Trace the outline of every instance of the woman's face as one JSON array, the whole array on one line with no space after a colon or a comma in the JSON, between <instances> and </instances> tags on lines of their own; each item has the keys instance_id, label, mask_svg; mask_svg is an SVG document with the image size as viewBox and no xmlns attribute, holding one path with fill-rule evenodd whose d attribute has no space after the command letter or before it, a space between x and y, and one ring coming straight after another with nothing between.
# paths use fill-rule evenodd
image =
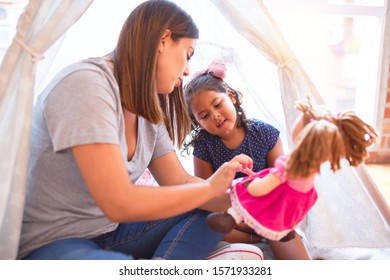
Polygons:
<instances>
[{"instance_id":1,"label":"woman's face","mask_svg":"<svg viewBox=\"0 0 390 280\"><path fill-rule=\"evenodd\" d=\"M170 31L167 29L161 40L159 47L157 61L157 91L161 94L168 94L172 92L175 87L179 87L183 80L183 76L189 76L188 64L191 57L193 56L197 40L189 38L182 38L175 42L172 40Z\"/></svg>"}]
</instances>

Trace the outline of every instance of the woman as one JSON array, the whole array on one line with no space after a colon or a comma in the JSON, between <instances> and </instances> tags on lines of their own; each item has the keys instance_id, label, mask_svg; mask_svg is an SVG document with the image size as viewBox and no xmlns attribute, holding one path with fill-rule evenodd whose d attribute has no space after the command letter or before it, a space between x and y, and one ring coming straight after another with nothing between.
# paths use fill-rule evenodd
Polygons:
<instances>
[{"instance_id":1,"label":"woman","mask_svg":"<svg viewBox=\"0 0 390 280\"><path fill-rule=\"evenodd\" d=\"M225 194L236 172L252 167L251 159L241 154L224 165L210 178L203 180L189 175L179 163L172 141L179 147L188 131L190 122L182 98L181 89L182 77L188 75L188 62L193 54L198 36L198 30L191 18L182 9L170 2L153 0L142 3L129 16L122 29L115 50L105 57L88 59L69 66L58 74L39 97L34 109L26 202L18 258L25 259L121 259L144 258L175 259L204 259L224 236L214 233L206 226L205 219L208 212L195 209L202 205L211 210L227 207L208 202ZM147 167L162 187L139 186L134 183Z\"/></svg>"}]
</instances>

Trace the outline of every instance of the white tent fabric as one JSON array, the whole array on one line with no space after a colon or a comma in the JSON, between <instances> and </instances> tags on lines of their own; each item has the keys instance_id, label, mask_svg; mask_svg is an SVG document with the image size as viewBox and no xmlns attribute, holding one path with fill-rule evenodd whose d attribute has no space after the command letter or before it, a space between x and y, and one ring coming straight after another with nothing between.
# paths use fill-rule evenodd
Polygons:
<instances>
[{"instance_id":1,"label":"white tent fabric","mask_svg":"<svg viewBox=\"0 0 390 280\"><path fill-rule=\"evenodd\" d=\"M278 67L278 73L280 84L281 101L283 106L285 121L287 127L292 127L298 115L298 111L292 110L292 105L297 100L303 99L306 96L310 96L313 102L324 103L324 102L309 78L285 40L262 1L237 1L213 0L212 1L231 24L242 36L256 47L259 51L264 56ZM236 65L241 69L245 65ZM252 81L246 80L245 82L249 83ZM239 17L237 15L246 15Z\"/></svg>"},{"instance_id":2,"label":"white tent fabric","mask_svg":"<svg viewBox=\"0 0 390 280\"><path fill-rule=\"evenodd\" d=\"M297 115L292 105L296 100L309 95L315 103L322 104L324 102L275 24L263 3L259 0L250 0L236 1L231 0L187 1L175 0L193 16L201 31L201 37L193 61L194 70L201 69L213 59L219 59L225 61L245 85L245 91L266 120L280 129L284 138L289 140L289 128ZM19 20L17 40L10 47L5 56L0 69L0 135L4 135L0 142L0 153L2 160L0 167L0 259L13 259L17 249L24 199L27 162L29 147L28 143L31 120L36 61L83 13L93 1L59 1L31 0L25 12ZM389 210L363 166L358 171L347 167L333 175L325 165L322 174L317 183L320 197L319 202L311 212L302 227L302 234L311 254L315 257L324 257L354 258L354 256L335 254L333 249L361 247L380 248L390 248ZM258 76L266 72L274 72L276 82L281 88L272 89L263 84L259 84ZM74 45L75 39L71 35L70 29L62 45ZM225 34L218 25L225 25L230 29ZM269 110L268 104L278 107L280 102L280 109ZM137 1L128 1L126 6L133 7ZM264 65L261 59L270 61L270 66ZM83 18L93 11L93 4ZM109 5L118 5L118 0ZM58 70L51 69L51 75ZM99 4L105 1L101 0L94 3ZM65 61L72 62L69 56Z\"/></svg>"},{"instance_id":3,"label":"white tent fabric","mask_svg":"<svg viewBox=\"0 0 390 280\"><path fill-rule=\"evenodd\" d=\"M92 0L75 1L67 0L46 1L42 0L31 0L18 21L17 32L13 42L5 54L0 69L0 83L1 87L0 96L0 144L0 156L2 160L0 166L0 222L1 226L0 235L0 259L14 259L17 253L23 209L29 150L29 139L33 100L34 96L33 92L35 81L35 72L37 61L43 58L42 54L79 18L92 2Z\"/></svg>"},{"instance_id":4,"label":"white tent fabric","mask_svg":"<svg viewBox=\"0 0 390 280\"><path fill-rule=\"evenodd\" d=\"M351 168L344 160L342 169L334 174L328 165L322 166L321 175L316 182L319 199L312 209L301 227L303 231L305 243L313 258L338 259L347 259L353 257L353 259L376 258L383 258L390 259L390 229L389 208L386 202L377 196L378 192L374 183L370 178L364 165L357 169Z\"/></svg>"}]
</instances>

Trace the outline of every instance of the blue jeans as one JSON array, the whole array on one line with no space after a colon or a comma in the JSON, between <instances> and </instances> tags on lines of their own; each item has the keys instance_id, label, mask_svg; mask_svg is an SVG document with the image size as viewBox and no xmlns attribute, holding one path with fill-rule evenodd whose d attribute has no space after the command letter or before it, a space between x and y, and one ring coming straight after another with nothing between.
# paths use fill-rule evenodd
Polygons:
<instances>
[{"instance_id":1,"label":"blue jeans","mask_svg":"<svg viewBox=\"0 0 390 280\"><path fill-rule=\"evenodd\" d=\"M206 222L206 218L209 212L199 210L195 210L184 214L167 219L148 222L124 223L120 224L116 230L102 235L90 240L79 238L72 238L55 241L49 244L35 250L23 259L29 260L36 259L53 260L57 259L89 260L150 259L180 259L187 260L204 259L215 247L224 236L210 230Z\"/></svg>"}]
</instances>

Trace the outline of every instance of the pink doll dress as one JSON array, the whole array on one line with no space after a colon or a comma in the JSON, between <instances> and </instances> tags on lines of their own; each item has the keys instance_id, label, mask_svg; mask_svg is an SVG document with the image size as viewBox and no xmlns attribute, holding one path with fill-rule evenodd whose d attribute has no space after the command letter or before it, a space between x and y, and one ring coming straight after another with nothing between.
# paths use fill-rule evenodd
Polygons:
<instances>
[{"instance_id":1,"label":"pink doll dress","mask_svg":"<svg viewBox=\"0 0 390 280\"><path fill-rule=\"evenodd\" d=\"M317 200L317 193L314 187L314 183L315 175L308 179L290 180L285 176L285 168L286 156L280 156L275 163L275 167L262 170L254 175L245 178L232 185L230 196L233 208L240 218L258 234L270 240L279 240L285 236L292 230L299 225L309 210ZM268 173L272 173L282 178L283 182L268 194L261 196L252 196L247 190L247 184L257 177L262 178Z\"/></svg>"}]
</instances>

